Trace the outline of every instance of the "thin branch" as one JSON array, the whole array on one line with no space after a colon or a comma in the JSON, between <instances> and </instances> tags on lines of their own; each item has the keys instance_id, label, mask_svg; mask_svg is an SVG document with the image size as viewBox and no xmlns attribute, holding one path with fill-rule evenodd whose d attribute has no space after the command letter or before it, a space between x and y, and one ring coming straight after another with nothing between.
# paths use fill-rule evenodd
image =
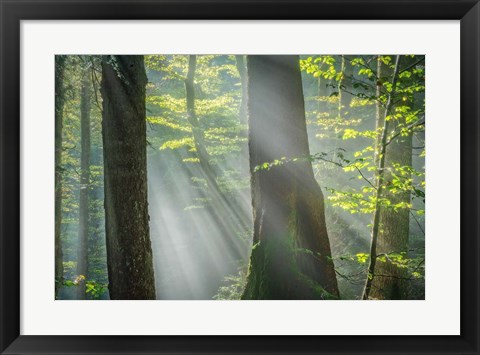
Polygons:
<instances>
[{"instance_id":1,"label":"thin branch","mask_svg":"<svg viewBox=\"0 0 480 355\"><path fill-rule=\"evenodd\" d=\"M355 165L354 166L355 168L364 180L372 187L376 190L377 190L377 186L376 188L364 175L359 168Z\"/></svg>"}]
</instances>

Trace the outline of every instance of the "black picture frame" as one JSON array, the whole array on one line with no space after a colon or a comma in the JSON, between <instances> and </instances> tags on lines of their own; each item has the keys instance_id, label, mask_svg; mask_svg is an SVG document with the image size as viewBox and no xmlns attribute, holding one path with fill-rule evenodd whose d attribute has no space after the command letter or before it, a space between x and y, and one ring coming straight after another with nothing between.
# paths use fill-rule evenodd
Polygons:
<instances>
[{"instance_id":1,"label":"black picture frame","mask_svg":"<svg viewBox=\"0 0 480 355\"><path fill-rule=\"evenodd\" d=\"M147 0L95 1L63 0L0 0L1 21L0 154L1 159L0 182L0 249L1 253L0 274L0 354L188 354L192 353L217 354L354 354L358 353L373 354L479 354L479 220L478 216L479 184L479 124L480 6L477 0L280 0L274 1L256 0ZM95 20L184 19L222 19L226 20L249 19L294 19L298 20L319 19L394 20L398 19L461 20L461 335L457 336L28 336L20 335L20 167L21 151L20 128L20 20ZM444 296L448 299L448 282Z\"/></svg>"}]
</instances>

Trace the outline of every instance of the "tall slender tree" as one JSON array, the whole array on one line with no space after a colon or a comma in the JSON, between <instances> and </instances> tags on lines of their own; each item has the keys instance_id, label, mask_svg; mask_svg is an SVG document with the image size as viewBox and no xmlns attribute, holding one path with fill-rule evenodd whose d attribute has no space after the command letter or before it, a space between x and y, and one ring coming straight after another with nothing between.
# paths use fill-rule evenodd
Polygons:
<instances>
[{"instance_id":1,"label":"tall slender tree","mask_svg":"<svg viewBox=\"0 0 480 355\"><path fill-rule=\"evenodd\" d=\"M352 86L353 68L350 62L352 58L347 55L341 55L341 77L339 81L339 113L340 117L344 118L348 111L349 111L352 99L352 93L347 90L352 90Z\"/></svg>"},{"instance_id":2,"label":"tall slender tree","mask_svg":"<svg viewBox=\"0 0 480 355\"><path fill-rule=\"evenodd\" d=\"M238 72L240 76L242 93L239 115L240 119L240 123L247 124L247 74L245 60L245 55L236 55L235 57L236 61L236 65Z\"/></svg>"},{"instance_id":3,"label":"tall slender tree","mask_svg":"<svg viewBox=\"0 0 480 355\"><path fill-rule=\"evenodd\" d=\"M376 154L377 167L376 188L376 197L375 210L373 218L372 225L370 256L370 261L368 271L368 276L363 297L365 299L371 297L371 292L375 276L377 262L377 258L379 253L379 236L383 227L381 223L382 211L381 200L384 196L385 182L387 177L386 172L386 157L388 137L391 130L391 120L387 119L394 105L395 93L398 77L400 62L400 56L397 54L391 84L392 88L387 100L384 110L378 108L376 112L384 117L382 118L377 118L377 127L381 125L381 135Z\"/></svg>"},{"instance_id":4,"label":"tall slender tree","mask_svg":"<svg viewBox=\"0 0 480 355\"><path fill-rule=\"evenodd\" d=\"M61 236L62 214L62 153L63 131L63 113L65 102L65 86L64 82L65 68L67 57L62 55L56 55L55 58L55 296L56 298L64 280L63 273L63 257Z\"/></svg>"},{"instance_id":5,"label":"tall slender tree","mask_svg":"<svg viewBox=\"0 0 480 355\"><path fill-rule=\"evenodd\" d=\"M195 105L195 93L194 80L197 63L197 55L189 55L187 75L185 79L186 102L187 110L187 119L191 126L194 139L194 143L200 163L209 187L214 191L220 191L216 180L217 173L210 161L210 156L206 148L204 133L200 125L196 114Z\"/></svg>"},{"instance_id":6,"label":"tall slender tree","mask_svg":"<svg viewBox=\"0 0 480 355\"><path fill-rule=\"evenodd\" d=\"M81 140L81 151L80 164L81 168L79 202L79 217L78 240L77 267L77 275L81 275L85 278L79 282L77 293L79 299L85 299L86 295L85 279L88 275L88 246L89 224L89 200L90 178L90 152L91 146L90 141L91 131L90 126L91 94L91 84L90 77L87 70L84 70L81 86L80 108Z\"/></svg>"},{"instance_id":7,"label":"tall slender tree","mask_svg":"<svg viewBox=\"0 0 480 355\"><path fill-rule=\"evenodd\" d=\"M242 176L249 177L248 157L249 159L248 146L248 124L247 101L248 100L247 93L248 89L247 85L247 81L248 81L246 64L244 55L236 55L235 58L237 70L239 74L240 78L241 90L242 91L239 112L239 121L242 126L246 128L241 130L242 137L245 137L245 141L241 145L240 157L240 161L238 165L240 169L240 173Z\"/></svg>"},{"instance_id":8,"label":"tall slender tree","mask_svg":"<svg viewBox=\"0 0 480 355\"><path fill-rule=\"evenodd\" d=\"M318 113L322 112L322 109L325 109L324 105L322 101L320 101L320 97L328 96L329 94L328 80L323 77L320 74L317 78L317 107L316 109ZM319 70L323 69L324 63L321 63L319 66Z\"/></svg>"},{"instance_id":9,"label":"tall slender tree","mask_svg":"<svg viewBox=\"0 0 480 355\"><path fill-rule=\"evenodd\" d=\"M155 287L149 224L147 193L146 128L145 89L147 82L143 56L135 55L119 55L117 56L105 56L102 61L102 75L101 92L103 100L103 123L105 206L105 213L107 248L107 258L109 281L109 290L111 299L155 299Z\"/></svg>"},{"instance_id":10,"label":"tall slender tree","mask_svg":"<svg viewBox=\"0 0 480 355\"><path fill-rule=\"evenodd\" d=\"M195 86L194 81L197 64L197 55L189 55L187 75L185 79L187 118L191 126L194 143L197 154L203 174L210 192L211 205L217 217L217 226L223 235L230 253L237 258L242 258L245 250L245 244L236 236L238 230L244 230L244 223L243 218L239 215L232 202L227 200L223 194L217 181L218 175L218 170L211 162L211 158L206 147L204 132L201 127L196 113L195 104Z\"/></svg>"},{"instance_id":11,"label":"tall slender tree","mask_svg":"<svg viewBox=\"0 0 480 355\"><path fill-rule=\"evenodd\" d=\"M323 195L314 175L311 163L306 126L303 92L298 56L247 56L248 83L249 142L254 224L253 246L246 286L242 299L312 299L335 298L339 296L337 284L326 226ZM255 167L284 158L292 162L266 170L259 170Z\"/></svg>"},{"instance_id":12,"label":"tall slender tree","mask_svg":"<svg viewBox=\"0 0 480 355\"><path fill-rule=\"evenodd\" d=\"M406 252L408 248L410 217L410 208L393 209L387 206L378 205L379 212L378 223L379 227L376 248L376 255L386 255ZM384 186L392 186L395 172L398 167L412 167L412 131L405 129L407 125L405 115L399 115L395 120L391 118L387 134L389 138L385 143L385 157L383 182ZM409 291L408 272L387 256L384 262L376 262L373 272L370 291L368 297L376 299L409 299ZM409 204L411 197L409 191L392 192L388 189L384 189L381 197L390 201L392 206L399 204ZM379 59L377 76L390 75L393 70ZM384 126L385 110L381 104L377 104L377 115L378 127ZM414 107L414 100L413 95L410 97L404 96L400 105ZM419 58L407 58L402 64L407 67ZM410 179L409 175L406 170L403 179ZM402 127L405 132L400 134Z\"/></svg>"}]
</instances>

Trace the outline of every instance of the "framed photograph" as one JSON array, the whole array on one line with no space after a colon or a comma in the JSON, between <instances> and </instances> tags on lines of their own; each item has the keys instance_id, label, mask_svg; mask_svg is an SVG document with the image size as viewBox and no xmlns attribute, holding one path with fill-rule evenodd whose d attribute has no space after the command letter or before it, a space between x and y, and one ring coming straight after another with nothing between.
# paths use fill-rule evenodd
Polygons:
<instances>
[{"instance_id":1,"label":"framed photograph","mask_svg":"<svg viewBox=\"0 0 480 355\"><path fill-rule=\"evenodd\" d=\"M479 354L478 157L480 6L476 0L394 1L189 1L1 1L1 175L0 354L91 354L260 353L377 354L404 353Z\"/></svg>"}]
</instances>

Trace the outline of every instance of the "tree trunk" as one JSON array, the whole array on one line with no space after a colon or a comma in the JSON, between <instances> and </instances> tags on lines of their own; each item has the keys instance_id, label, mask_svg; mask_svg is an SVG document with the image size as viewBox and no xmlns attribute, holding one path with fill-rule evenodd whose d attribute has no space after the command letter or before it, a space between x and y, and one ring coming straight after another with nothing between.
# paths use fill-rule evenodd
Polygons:
<instances>
[{"instance_id":1,"label":"tree trunk","mask_svg":"<svg viewBox=\"0 0 480 355\"><path fill-rule=\"evenodd\" d=\"M396 211L391 208L386 208L379 205L379 227L376 251L376 255L405 252L408 249L410 210L405 207ZM408 290L409 286L407 281L408 275L405 269L399 267L388 258L383 262L376 261L369 297L375 299L388 299L392 300L407 299L409 294ZM402 166L412 166L412 133L405 136L399 135L388 144L385 150L384 185L388 186L392 184L392 170L395 164ZM382 197L388 199L392 205L404 202L409 203L411 198L410 193L391 193L389 189L384 189ZM389 137L395 132L398 124L405 126L405 118L398 120L393 120L389 126ZM380 63L381 68L386 66L382 63ZM388 68L384 73L389 74Z\"/></svg>"},{"instance_id":2,"label":"tree trunk","mask_svg":"<svg viewBox=\"0 0 480 355\"><path fill-rule=\"evenodd\" d=\"M386 194L384 191L384 187L391 175L386 172L388 167L387 154L387 139L391 131L391 120L385 119L392 111L399 70L400 56L397 55L392 80L392 90L390 93L384 110L378 109L376 114L383 113L383 126L376 159L378 163L377 169L376 194L376 205L372 225L372 232L370 256L370 262L368 272L368 277L363 297L365 299L372 298L371 291L378 286L375 285L380 277L376 278L377 268L377 258L380 253L380 249L384 249L386 245L384 236L385 226L382 222L391 223L388 218L385 221L385 216L386 209L381 206L380 199L385 198ZM399 226L391 225L394 228ZM390 250L386 252L391 252L395 250ZM393 210L389 213L395 213Z\"/></svg>"},{"instance_id":3,"label":"tree trunk","mask_svg":"<svg viewBox=\"0 0 480 355\"><path fill-rule=\"evenodd\" d=\"M63 276L63 258L61 236L62 212L62 145L63 139L62 135L63 127L63 112L65 101L64 75L65 71L66 56L56 55L55 58L55 298L57 298L59 289L62 287L64 279Z\"/></svg>"},{"instance_id":4,"label":"tree trunk","mask_svg":"<svg viewBox=\"0 0 480 355\"><path fill-rule=\"evenodd\" d=\"M408 248L409 230L409 219L410 209L403 208L396 211L392 208L380 207L379 227L376 255L380 255L384 254L406 252ZM401 299L408 299L408 282L404 279L409 277L405 269L399 268L397 264L393 263L387 258L386 262L376 262L369 298L394 300ZM412 134L406 136L399 136L392 141L387 148L386 152L386 156L384 184L390 185L393 177L388 169L393 168L393 163L400 164L400 166L411 166L411 160ZM383 197L389 200L392 205L403 202L410 203L410 192L392 194L387 188L384 192Z\"/></svg>"},{"instance_id":5,"label":"tree trunk","mask_svg":"<svg viewBox=\"0 0 480 355\"><path fill-rule=\"evenodd\" d=\"M375 146L375 150L374 161L376 166L378 166L380 154L380 150L382 137L382 132L384 124L385 114L385 107L380 101L383 94L383 83L387 80L392 83L393 69L387 65L383 63L380 56L378 56L377 61L377 71L376 96L377 100L376 107L376 124L375 128L377 133L377 137Z\"/></svg>"},{"instance_id":6,"label":"tree trunk","mask_svg":"<svg viewBox=\"0 0 480 355\"><path fill-rule=\"evenodd\" d=\"M222 193L220 188L217 182L218 172L210 162L210 156L207 150L203 131L200 125L196 114L195 105L195 94L194 79L196 71L196 55L190 55L187 75L185 79L186 102L187 110L187 117L192 129L195 147L202 171L210 193L212 211L217 217L217 226L223 236L228 248L230 254L236 259L241 259L245 252L245 248L242 242L236 235L239 231L243 231L245 228L243 219L239 214L232 202L228 201Z\"/></svg>"},{"instance_id":7,"label":"tree trunk","mask_svg":"<svg viewBox=\"0 0 480 355\"><path fill-rule=\"evenodd\" d=\"M241 81L242 95L239 115L240 119L240 123L243 125L247 125L247 75L245 62L244 55L236 55L236 66L240 76Z\"/></svg>"},{"instance_id":8,"label":"tree trunk","mask_svg":"<svg viewBox=\"0 0 480 355\"><path fill-rule=\"evenodd\" d=\"M102 81L101 90L103 101L103 123L105 212L109 290L111 299L155 299L155 286L151 244L149 232L149 222L147 192L145 88L147 81L143 56L132 55L104 56L102 63Z\"/></svg>"},{"instance_id":9,"label":"tree trunk","mask_svg":"<svg viewBox=\"0 0 480 355\"><path fill-rule=\"evenodd\" d=\"M241 81L241 86L242 92L240 108L239 113L239 121L242 126L241 135L246 141L241 143L240 160L238 163L239 171L240 175L244 177L249 177L249 173L248 160L249 156L248 149L248 124L247 101L248 100L247 93L247 73L245 59L245 55L236 55L236 65Z\"/></svg>"},{"instance_id":10,"label":"tree trunk","mask_svg":"<svg viewBox=\"0 0 480 355\"><path fill-rule=\"evenodd\" d=\"M342 119L345 116L349 110L352 99L352 84L353 68L350 62L350 56L341 55L342 63L341 68L342 76L339 82L339 114Z\"/></svg>"},{"instance_id":11,"label":"tree trunk","mask_svg":"<svg viewBox=\"0 0 480 355\"><path fill-rule=\"evenodd\" d=\"M328 85L331 84L331 80L324 78L321 74L317 79L317 93L318 99L325 96L329 96L331 93L331 87ZM317 109L318 112L321 112L326 109L324 103L319 100L318 100ZM326 63L321 63L319 66L319 70L322 70L325 64Z\"/></svg>"},{"instance_id":12,"label":"tree trunk","mask_svg":"<svg viewBox=\"0 0 480 355\"><path fill-rule=\"evenodd\" d=\"M86 295L85 290L85 282L87 277L88 261L88 246L89 224L89 199L90 177L90 111L91 107L90 100L90 87L91 83L88 75L85 71L82 82L81 91L81 101L80 105L81 117L81 155L80 159L81 171L80 183L79 204L79 222L78 239L77 274L85 277L85 279L80 280L77 291L77 299L85 299Z\"/></svg>"},{"instance_id":13,"label":"tree trunk","mask_svg":"<svg viewBox=\"0 0 480 355\"><path fill-rule=\"evenodd\" d=\"M210 156L206 148L204 133L200 125L196 115L195 104L195 95L194 80L196 69L196 55L190 55L187 75L185 79L186 100L187 112L187 118L192 128L192 132L194 139L194 143L196 151L208 185L212 190L217 191L219 190L216 180L216 172L210 161Z\"/></svg>"},{"instance_id":14,"label":"tree trunk","mask_svg":"<svg viewBox=\"0 0 480 355\"><path fill-rule=\"evenodd\" d=\"M298 56L247 56L248 74L248 94L250 162L254 224L253 246L250 261L249 273L242 299L314 299L337 298L339 295L325 222L323 194L315 179L311 163L306 157L310 155L307 136L303 92ZM287 159L302 158L270 169L256 171L255 167L282 157Z\"/></svg>"}]
</instances>

